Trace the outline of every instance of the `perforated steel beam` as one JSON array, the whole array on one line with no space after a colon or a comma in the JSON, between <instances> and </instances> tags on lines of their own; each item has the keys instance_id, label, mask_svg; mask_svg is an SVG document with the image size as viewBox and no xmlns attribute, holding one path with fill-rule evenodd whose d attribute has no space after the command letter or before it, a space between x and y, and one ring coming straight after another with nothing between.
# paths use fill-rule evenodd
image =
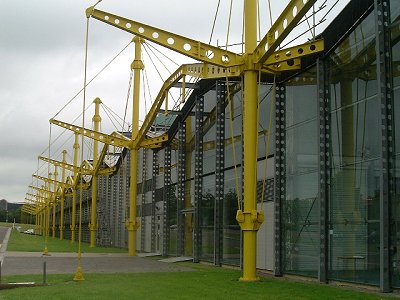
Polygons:
<instances>
[{"instance_id":1,"label":"perforated steel beam","mask_svg":"<svg viewBox=\"0 0 400 300\"><path fill-rule=\"evenodd\" d=\"M151 251L153 254L156 250L156 239L158 239L156 225L156 200L157 202L156 195L157 181L158 159L158 152L154 151L152 151L153 156L152 161L152 189L151 216Z\"/></svg>"},{"instance_id":2,"label":"perforated steel beam","mask_svg":"<svg viewBox=\"0 0 400 300\"><path fill-rule=\"evenodd\" d=\"M391 56L390 15L390 0L374 0L376 32L376 47L378 92L378 96L381 106L381 124L382 142L381 165L380 188L380 290L383 292L391 292L391 259L393 254L390 239L391 232L390 229L390 216L391 197L393 194L393 171L394 143L393 118L394 120L393 101L393 88L391 64Z\"/></svg>"},{"instance_id":3,"label":"perforated steel beam","mask_svg":"<svg viewBox=\"0 0 400 300\"><path fill-rule=\"evenodd\" d=\"M163 215L163 246L162 255L167 256L169 252L169 243L170 239L169 228L170 222L169 224L168 216L170 212L170 208L169 204L171 184L171 146L167 145L164 149L164 178L163 201L163 208L164 206Z\"/></svg>"},{"instance_id":4,"label":"perforated steel beam","mask_svg":"<svg viewBox=\"0 0 400 300\"><path fill-rule=\"evenodd\" d=\"M216 165L215 178L216 182L215 191L214 216L214 264L219 266L222 264L223 256L223 212L224 190L224 174L225 134L225 111L226 89L227 88L225 82L221 81L217 81L216 84Z\"/></svg>"},{"instance_id":5,"label":"perforated steel beam","mask_svg":"<svg viewBox=\"0 0 400 300\"><path fill-rule=\"evenodd\" d=\"M141 225L142 223L141 230L141 252L145 252L146 234L146 215L145 217L146 212L145 207L146 209L146 187L147 165L147 151L146 149L142 149L142 172L141 193Z\"/></svg>"},{"instance_id":6,"label":"perforated steel beam","mask_svg":"<svg viewBox=\"0 0 400 300\"><path fill-rule=\"evenodd\" d=\"M185 140L186 134L186 126L185 122L181 122L180 127L178 133L178 144L179 142L178 151L178 171L177 194L178 192L177 218L178 222L177 227L178 232L177 241L177 255L180 256L184 254L184 215L182 211L184 209L185 195L185 166L186 138Z\"/></svg>"},{"instance_id":7,"label":"perforated steel beam","mask_svg":"<svg viewBox=\"0 0 400 300\"><path fill-rule=\"evenodd\" d=\"M274 217L274 249L275 253L274 276L283 276L283 247L282 224L282 207L286 194L286 172L285 168L286 146L286 106L285 104L286 90L284 85L277 85L275 91L275 159L275 197L274 210L275 208Z\"/></svg>"},{"instance_id":8,"label":"perforated steel beam","mask_svg":"<svg viewBox=\"0 0 400 300\"><path fill-rule=\"evenodd\" d=\"M182 36L151 26L128 19L89 7L86 12L87 17L92 17L113 26L160 45L175 51L196 60L220 66L227 67L241 64L243 60L241 56L235 53L216 47Z\"/></svg>"},{"instance_id":9,"label":"perforated steel beam","mask_svg":"<svg viewBox=\"0 0 400 300\"><path fill-rule=\"evenodd\" d=\"M196 96L195 101L195 161L194 184L195 185L194 192L194 204L195 208L194 213L194 236L193 243L194 241L193 260L195 262L199 262L201 257L202 242L201 213L201 206L203 191L203 124L204 102L204 96Z\"/></svg>"},{"instance_id":10,"label":"perforated steel beam","mask_svg":"<svg viewBox=\"0 0 400 300\"><path fill-rule=\"evenodd\" d=\"M325 62L318 59L317 64L317 84L318 92L319 130L319 203L320 211L319 215L320 219L319 223L320 229L320 259L318 277L320 283L328 283L328 262L329 254L328 250L329 238L329 224L328 205L329 201L330 163L330 114L329 110L330 104L329 94L330 96L329 86L327 82L326 73Z\"/></svg>"}]
</instances>

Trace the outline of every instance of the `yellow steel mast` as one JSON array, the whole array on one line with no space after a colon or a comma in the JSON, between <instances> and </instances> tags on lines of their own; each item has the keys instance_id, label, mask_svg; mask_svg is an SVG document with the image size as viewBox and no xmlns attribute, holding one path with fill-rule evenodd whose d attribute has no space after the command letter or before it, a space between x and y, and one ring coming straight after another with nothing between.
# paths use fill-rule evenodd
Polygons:
<instances>
[{"instance_id":1,"label":"yellow steel mast","mask_svg":"<svg viewBox=\"0 0 400 300\"><path fill-rule=\"evenodd\" d=\"M64 228L65 230L64 221L64 207L65 195L65 191L63 187L61 192L60 199L60 219L59 224L60 236L60 240L63 240L64 238ZM64 183L66 179L65 176L66 176L65 171L66 171L64 167L62 169L62 182ZM62 151L63 157L62 162L65 163L66 163L66 159L67 151L65 150Z\"/></svg>"},{"instance_id":2,"label":"yellow steel mast","mask_svg":"<svg viewBox=\"0 0 400 300\"><path fill-rule=\"evenodd\" d=\"M131 162L130 171L130 195L129 218L126 223L126 225L128 232L128 253L131 257L136 255L136 234L139 224L136 218L136 209L137 187L137 162L138 148L133 146L130 152L131 156L130 158ZM132 134L131 139L135 141L139 128L139 110L140 88L140 71L144 68L143 63L141 60L141 45L142 41L139 37L135 37L133 40L135 44L135 56L131 68L134 72L133 99L132 126Z\"/></svg>"},{"instance_id":3,"label":"yellow steel mast","mask_svg":"<svg viewBox=\"0 0 400 300\"><path fill-rule=\"evenodd\" d=\"M244 218L244 222L240 223L243 234L243 276L240 280L253 281L257 279L256 272L257 231L263 220L257 217L257 209L256 205L257 199L256 191L257 153L258 122L257 113L258 101L257 94L258 84L257 77L258 73L251 55L257 46L257 18L253 17L257 15L257 0L245 0L244 6L245 14L245 54L247 62L246 67L243 73L244 81L243 93L244 97L243 125L244 151L243 181L244 189L244 209L243 214Z\"/></svg>"},{"instance_id":4,"label":"yellow steel mast","mask_svg":"<svg viewBox=\"0 0 400 300\"><path fill-rule=\"evenodd\" d=\"M72 214L70 227L71 231L71 242L74 243L75 241L76 221L76 211L77 187L78 185L76 181L80 180L79 172L75 171L74 174L74 180L76 184L74 186L72 191L73 195L72 200ZM79 135L75 133L75 141L73 146L74 150L74 156L73 160L74 167L78 167L79 147L80 149L79 140Z\"/></svg>"},{"instance_id":5,"label":"yellow steel mast","mask_svg":"<svg viewBox=\"0 0 400 300\"><path fill-rule=\"evenodd\" d=\"M91 215L91 219L89 227L90 229L90 247L96 247L96 240L95 240L97 228L97 217L96 219L97 213L97 182L98 176L96 172L93 172L92 179L92 194ZM101 100L97 97L94 101L95 105L95 113L92 119L94 124L94 130L99 132L100 128L101 117L99 112L100 108ZM98 159L98 141L94 139L93 146L93 165L97 167Z\"/></svg>"}]
</instances>

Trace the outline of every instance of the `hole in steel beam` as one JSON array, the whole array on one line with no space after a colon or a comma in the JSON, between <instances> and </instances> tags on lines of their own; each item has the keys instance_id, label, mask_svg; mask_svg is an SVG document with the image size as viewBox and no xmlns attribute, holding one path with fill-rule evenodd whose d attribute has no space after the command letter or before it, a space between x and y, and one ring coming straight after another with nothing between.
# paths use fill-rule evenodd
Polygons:
<instances>
[{"instance_id":1,"label":"hole in steel beam","mask_svg":"<svg viewBox=\"0 0 400 300\"><path fill-rule=\"evenodd\" d=\"M223 63L228 63L230 60L229 56L225 54L225 55L222 56L221 59Z\"/></svg>"},{"instance_id":2,"label":"hole in steel beam","mask_svg":"<svg viewBox=\"0 0 400 300\"><path fill-rule=\"evenodd\" d=\"M214 56L214 52L211 50L207 50L205 54L207 58L212 59Z\"/></svg>"},{"instance_id":3,"label":"hole in steel beam","mask_svg":"<svg viewBox=\"0 0 400 300\"><path fill-rule=\"evenodd\" d=\"M294 6L292 12L294 18L297 14L297 10L298 12L297 7L298 6Z\"/></svg>"}]
</instances>

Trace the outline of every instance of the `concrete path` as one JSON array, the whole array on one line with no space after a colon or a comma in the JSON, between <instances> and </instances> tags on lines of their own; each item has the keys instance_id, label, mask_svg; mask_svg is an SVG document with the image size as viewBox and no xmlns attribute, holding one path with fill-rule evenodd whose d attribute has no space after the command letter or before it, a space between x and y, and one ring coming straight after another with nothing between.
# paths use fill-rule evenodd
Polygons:
<instances>
[{"instance_id":1,"label":"concrete path","mask_svg":"<svg viewBox=\"0 0 400 300\"><path fill-rule=\"evenodd\" d=\"M9 237L11 233L11 228L4 227L0 227L0 266L4 265L3 264L5 254Z\"/></svg>"},{"instance_id":2,"label":"concrete path","mask_svg":"<svg viewBox=\"0 0 400 300\"><path fill-rule=\"evenodd\" d=\"M93 253L82 253L81 266L83 273L125 273L148 272L173 272L194 271L194 269L177 265L172 263L161 262L152 258L135 257L131 257L124 253L97 254ZM69 273L74 274L77 268L78 262L77 257L77 253L52 253L48 256L44 256L38 252L3 252L3 258L4 262L1 269L2 275L35 274L42 274L44 262L46 262L46 270L47 274L58 274ZM3 240L0 234L0 241ZM6 232L3 237L7 237Z\"/></svg>"}]
</instances>

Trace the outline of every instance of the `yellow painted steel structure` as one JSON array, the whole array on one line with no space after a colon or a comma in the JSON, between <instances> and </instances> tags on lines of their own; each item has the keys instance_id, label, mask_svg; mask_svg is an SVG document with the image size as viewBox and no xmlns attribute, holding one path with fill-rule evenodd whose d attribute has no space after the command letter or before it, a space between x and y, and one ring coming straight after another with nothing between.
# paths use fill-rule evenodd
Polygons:
<instances>
[{"instance_id":1,"label":"yellow painted steel structure","mask_svg":"<svg viewBox=\"0 0 400 300\"><path fill-rule=\"evenodd\" d=\"M182 93L185 94L185 76L210 79L242 76L243 80L243 169L243 195L244 205L243 209L238 209L236 218L243 232L243 281L256 281L256 262L257 232L264 220L263 211L257 211L257 153L258 129L258 86L259 74L263 72L272 74L299 69L302 57L325 50L323 40L313 40L301 45L277 50L281 43L317 0L291 0L287 6L259 43L257 43L257 0L244 0L244 54L238 54L160 29L89 7L86 11L86 15L133 34L135 46L135 57L131 67L134 73L134 85L132 123L132 134L130 139L116 132L109 135L99 132L100 118L96 101L96 111L93 120L95 124L94 131L53 119L49 122L73 131L75 136L73 165L67 165L64 155L63 163L41 158L63 168L62 183L58 183L55 175L53 194L47 188L38 192L35 208L27 206L26 211L35 212L37 221L43 233L48 234L49 222L47 216L49 209L49 196L54 197L54 205L56 205L56 184L63 190L60 194L62 213L65 187L72 186L72 207L71 242L75 242L76 218L76 190L83 174L91 174L93 195L97 194L96 174L111 174L115 169L100 169L100 165L105 155L108 145L130 148L131 160L129 216L126 225L128 232L128 255L136 255L136 233L139 223L136 219L137 175L137 154L139 148L159 148L169 138L166 134L149 140L146 136L163 102L167 100L168 90L182 79ZM140 83L140 73L143 68L141 57L141 45L144 39L168 48L201 62L181 66L165 81L156 98L140 129L138 124ZM79 134L95 139L94 147L93 166L86 162L82 163L82 168L78 167ZM92 200L92 211L90 225L90 238L91 246L95 246L96 218L96 196ZM74 179L65 178L65 170L74 171ZM106 144L98 158L98 141ZM55 223L55 206L53 206L53 228ZM60 218L60 239L62 239L62 224ZM39 196L46 199L39 201Z\"/></svg>"},{"instance_id":2,"label":"yellow painted steel structure","mask_svg":"<svg viewBox=\"0 0 400 300\"><path fill-rule=\"evenodd\" d=\"M280 44L316 1L312 0L291 0L285 9L261 41L257 45L257 0L244 0L244 19L245 53L241 55L191 39L157 28L105 12L97 10L93 7L88 8L86 12L88 17L92 17L116 27L202 62L204 63L197 68L208 69L211 64L213 69L220 67L220 77L226 77L230 73L238 73L243 77L244 87L243 101L244 105L243 119L244 155L243 175L244 181L244 210L237 210L237 220L243 232L243 275L240 280L247 281L258 281L256 274L256 258L257 232L264 219L263 211L258 211L256 206L257 198L256 192L258 116L258 76L259 72L277 73L299 67L301 57L322 51L324 47L323 41L316 41L282 50L276 51ZM146 119L153 120L161 104L155 102ZM142 127L135 142L139 143L151 124L145 122ZM136 169L131 165L131 170L136 173Z\"/></svg>"},{"instance_id":3,"label":"yellow painted steel structure","mask_svg":"<svg viewBox=\"0 0 400 300\"><path fill-rule=\"evenodd\" d=\"M91 186L92 184L92 191L91 214L91 220L89 225L90 233L90 247L96 247L96 232L98 227L97 222L97 178L97 173L93 171ZM94 130L99 132L101 120L100 112L99 114L101 101L98 97L94 100L95 106L95 113L92 119L94 124ZM98 141L94 140L93 147L93 164L95 167L98 163Z\"/></svg>"}]
</instances>

